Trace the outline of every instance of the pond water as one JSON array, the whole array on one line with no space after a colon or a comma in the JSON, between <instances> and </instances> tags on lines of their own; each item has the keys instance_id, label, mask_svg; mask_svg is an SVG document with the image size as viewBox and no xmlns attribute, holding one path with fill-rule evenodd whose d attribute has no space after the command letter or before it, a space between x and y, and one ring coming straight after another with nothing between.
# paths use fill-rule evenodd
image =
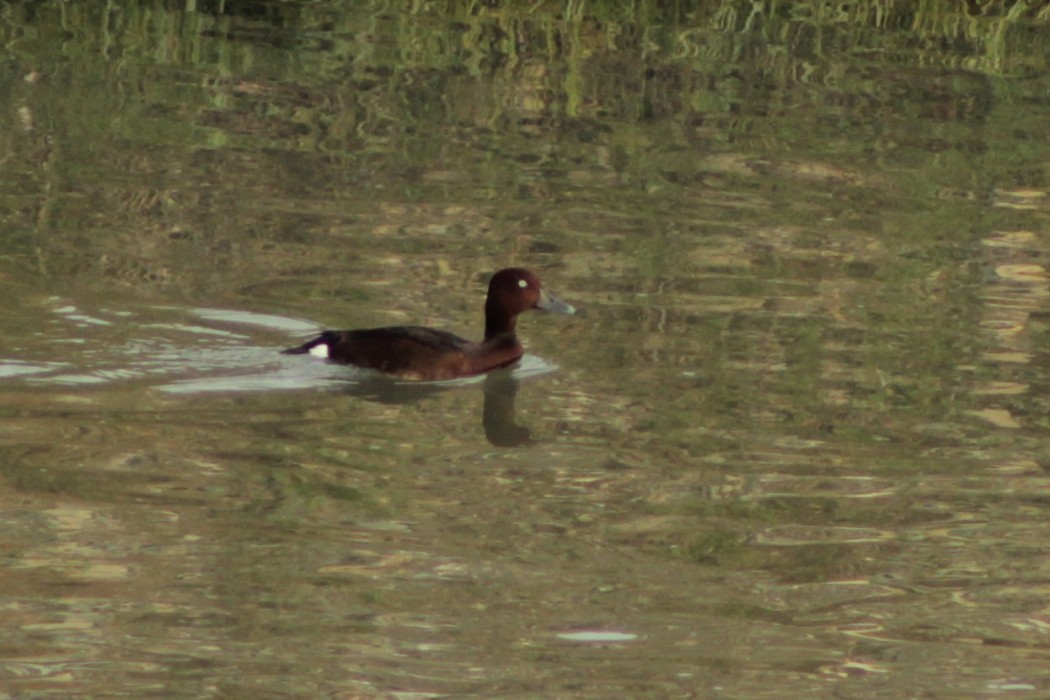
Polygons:
<instances>
[{"instance_id":1,"label":"pond water","mask_svg":"<svg viewBox=\"0 0 1050 700\"><path fill-rule=\"evenodd\" d=\"M518 4L164 3L101 6L57 1L8 3L0 13L0 279L5 301L0 307L0 697L604 698L1045 697L1050 693L1050 398L1050 120L1050 10L1024 1L932 8L899 2ZM531 268L581 316L523 315L518 326L528 350L519 367L463 382L400 384L280 351L321 329L424 324L479 338L487 276L510 264Z\"/></svg>"}]
</instances>

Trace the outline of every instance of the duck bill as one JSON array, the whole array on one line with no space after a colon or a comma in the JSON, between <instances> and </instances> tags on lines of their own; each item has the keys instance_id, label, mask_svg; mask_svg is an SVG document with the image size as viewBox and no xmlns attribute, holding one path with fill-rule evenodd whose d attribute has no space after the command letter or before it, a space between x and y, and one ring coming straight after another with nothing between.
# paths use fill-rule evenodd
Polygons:
<instances>
[{"instance_id":1,"label":"duck bill","mask_svg":"<svg viewBox=\"0 0 1050 700\"><path fill-rule=\"evenodd\" d=\"M541 289L540 292L540 297L534 308L552 313L565 314L576 314L576 308L560 300Z\"/></svg>"}]
</instances>

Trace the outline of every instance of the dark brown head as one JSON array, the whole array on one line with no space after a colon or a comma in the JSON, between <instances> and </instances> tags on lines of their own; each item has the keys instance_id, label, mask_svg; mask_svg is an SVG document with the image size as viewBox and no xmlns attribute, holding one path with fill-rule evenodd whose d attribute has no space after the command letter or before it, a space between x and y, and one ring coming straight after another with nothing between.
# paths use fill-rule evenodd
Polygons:
<instances>
[{"instance_id":1,"label":"dark brown head","mask_svg":"<svg viewBox=\"0 0 1050 700\"><path fill-rule=\"evenodd\" d=\"M571 314L575 313L575 309L546 292L537 277L529 271L521 268L507 268L496 272L490 280L485 309L486 324L485 339L488 340L500 334L514 331L517 315L527 310L536 309L556 313Z\"/></svg>"}]
</instances>

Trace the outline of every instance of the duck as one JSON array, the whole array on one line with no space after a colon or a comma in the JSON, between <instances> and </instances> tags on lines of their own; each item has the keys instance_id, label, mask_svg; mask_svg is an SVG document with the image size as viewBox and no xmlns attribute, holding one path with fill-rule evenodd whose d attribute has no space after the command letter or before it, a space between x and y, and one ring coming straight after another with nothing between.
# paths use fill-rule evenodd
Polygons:
<instances>
[{"instance_id":1,"label":"duck","mask_svg":"<svg viewBox=\"0 0 1050 700\"><path fill-rule=\"evenodd\" d=\"M485 324L484 339L477 343L446 331L420 326L400 326L340 331L328 330L301 345L281 351L290 355L307 354L333 362L372 370L401 379L428 381L448 380L482 374L514 364L523 356L524 349L516 333L517 316L531 309L560 314L576 314L576 309L547 292L535 274L524 268L504 268L490 278L484 309Z\"/></svg>"}]
</instances>

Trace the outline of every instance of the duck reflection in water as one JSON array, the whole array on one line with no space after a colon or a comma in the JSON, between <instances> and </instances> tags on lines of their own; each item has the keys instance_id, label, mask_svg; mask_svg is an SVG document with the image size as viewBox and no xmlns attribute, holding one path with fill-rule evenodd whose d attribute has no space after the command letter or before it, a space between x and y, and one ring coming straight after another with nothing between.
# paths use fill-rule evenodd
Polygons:
<instances>
[{"instance_id":1,"label":"duck reflection in water","mask_svg":"<svg viewBox=\"0 0 1050 700\"><path fill-rule=\"evenodd\" d=\"M499 447L514 447L531 443L531 430L516 423L515 401L521 381L514 377L510 369L492 371L486 375L483 385L484 400L482 414L482 425L487 440L493 445ZM414 404L450 390L450 385L395 382L381 377L350 385L347 393L375 402L390 405L407 405Z\"/></svg>"},{"instance_id":2,"label":"duck reflection in water","mask_svg":"<svg viewBox=\"0 0 1050 700\"><path fill-rule=\"evenodd\" d=\"M563 314L576 314L576 309L546 292L536 275L524 268L504 268L490 278L484 310L485 328L483 341L473 342L445 331L417 326L404 326L342 331L326 331L303 344L283 351L290 355L308 354L334 363L350 365L404 380L440 381L486 374L482 423L489 441L496 446L522 445L530 440L529 430L515 423L514 404L519 382L504 369L517 364L525 351L516 333L517 316L531 309ZM434 385L413 385L380 380L369 380L356 386L355 393L386 403L415 401L444 387Z\"/></svg>"}]
</instances>

